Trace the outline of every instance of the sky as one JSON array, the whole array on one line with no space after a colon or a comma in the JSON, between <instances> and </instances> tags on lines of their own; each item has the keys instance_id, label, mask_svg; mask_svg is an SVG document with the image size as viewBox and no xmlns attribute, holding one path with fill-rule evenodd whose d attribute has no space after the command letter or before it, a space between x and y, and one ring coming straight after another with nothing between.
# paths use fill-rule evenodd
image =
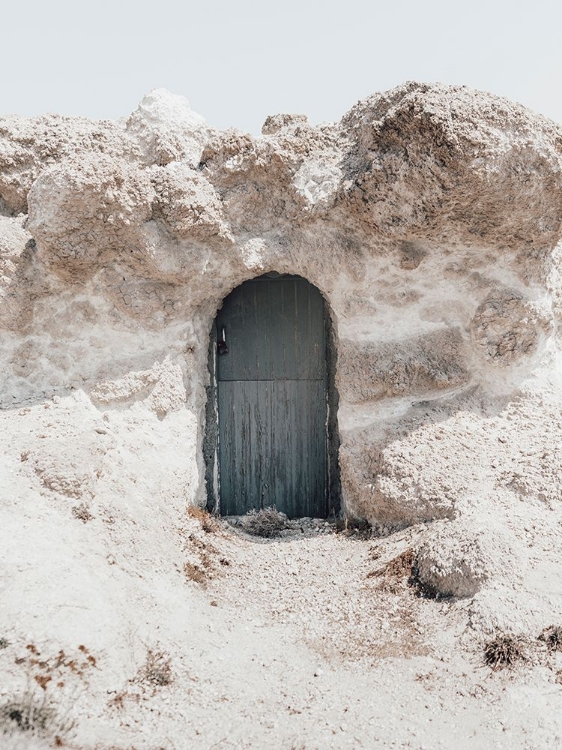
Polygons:
<instances>
[{"instance_id":1,"label":"sky","mask_svg":"<svg viewBox=\"0 0 562 750\"><path fill-rule=\"evenodd\" d=\"M313 123L338 120L358 100L410 80L462 84L508 97L562 123L562 2L558 0L383 0L198 0L96 0L12 0L3 4L0 23L1 114L35 115L48 112L116 119L130 114L149 90L162 87L188 98L192 108L216 128L234 127L258 134L267 115L282 112L307 114Z\"/></svg>"}]
</instances>

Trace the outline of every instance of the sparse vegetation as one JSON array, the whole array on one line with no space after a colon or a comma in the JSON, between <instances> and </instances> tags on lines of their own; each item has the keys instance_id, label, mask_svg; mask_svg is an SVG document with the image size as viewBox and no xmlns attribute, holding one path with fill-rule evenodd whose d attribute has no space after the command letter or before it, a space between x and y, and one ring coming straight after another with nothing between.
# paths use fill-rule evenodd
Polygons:
<instances>
[{"instance_id":1,"label":"sparse vegetation","mask_svg":"<svg viewBox=\"0 0 562 750\"><path fill-rule=\"evenodd\" d=\"M275 507L273 506L263 509L250 511L242 518L241 523L242 528L249 534L266 538L271 538L279 536L280 532L289 527L286 515L277 511Z\"/></svg>"},{"instance_id":2,"label":"sparse vegetation","mask_svg":"<svg viewBox=\"0 0 562 750\"><path fill-rule=\"evenodd\" d=\"M7 638L3 637L0 637L0 650L6 649L10 644Z\"/></svg>"},{"instance_id":3,"label":"sparse vegetation","mask_svg":"<svg viewBox=\"0 0 562 750\"><path fill-rule=\"evenodd\" d=\"M524 637L510 633L498 633L494 638L486 643L484 649L484 660L485 664L491 667L493 671L512 667L527 660L527 643Z\"/></svg>"},{"instance_id":4,"label":"sparse vegetation","mask_svg":"<svg viewBox=\"0 0 562 750\"><path fill-rule=\"evenodd\" d=\"M134 677L128 680L127 686L120 690L114 691L112 696L107 703L108 708L119 711L124 710L128 702L140 702L148 687L154 696L157 689L173 684L174 678L171 655L157 648L150 647L145 644L146 650L145 660Z\"/></svg>"},{"instance_id":5,"label":"sparse vegetation","mask_svg":"<svg viewBox=\"0 0 562 750\"><path fill-rule=\"evenodd\" d=\"M72 728L72 722L61 720L54 708L48 704L45 698L40 699L32 693L28 691L18 698L13 699L0 707L0 733L9 734L20 732L41 736L53 736L55 747L63 745L62 736Z\"/></svg>"},{"instance_id":6,"label":"sparse vegetation","mask_svg":"<svg viewBox=\"0 0 562 750\"><path fill-rule=\"evenodd\" d=\"M198 506L190 506L187 511L188 515L199 522L203 530L207 533L216 533L220 531L220 526L217 518L206 510Z\"/></svg>"},{"instance_id":7,"label":"sparse vegetation","mask_svg":"<svg viewBox=\"0 0 562 750\"><path fill-rule=\"evenodd\" d=\"M209 577L209 572L204 568L200 565L189 562L184 563L184 572L188 580L190 580L204 586L206 584Z\"/></svg>"},{"instance_id":8,"label":"sparse vegetation","mask_svg":"<svg viewBox=\"0 0 562 750\"><path fill-rule=\"evenodd\" d=\"M381 588L395 594L400 587L406 583L412 584L414 581L414 573L415 555L413 549L409 548L398 555L386 563L383 567L368 574L368 577L379 578Z\"/></svg>"},{"instance_id":9,"label":"sparse vegetation","mask_svg":"<svg viewBox=\"0 0 562 750\"><path fill-rule=\"evenodd\" d=\"M215 577L219 574L220 566L226 566L230 565L230 561L219 553L217 547L210 542L207 535L209 531L203 534L197 530L187 536L188 545L186 545L191 559L185 563L183 568L186 578L199 584L205 586L209 580ZM216 523L213 517L207 514L212 522ZM207 523L205 517L201 516L203 522ZM198 512L196 517L200 517Z\"/></svg>"},{"instance_id":10,"label":"sparse vegetation","mask_svg":"<svg viewBox=\"0 0 562 750\"><path fill-rule=\"evenodd\" d=\"M400 579L409 578L412 576L415 557L413 549L408 548L392 559L386 564L380 573L387 577Z\"/></svg>"},{"instance_id":11,"label":"sparse vegetation","mask_svg":"<svg viewBox=\"0 0 562 750\"><path fill-rule=\"evenodd\" d=\"M29 643L25 648L25 653L15 658L15 663L24 670L27 680L27 688L23 694L9 698L5 704L0 706L0 732L7 734L22 732L49 738L56 748L64 745L63 737L73 728L73 722L59 707L59 700L57 694L69 681L77 679L86 684L88 672L96 666L96 659L83 644L79 646L75 655L67 654L62 648L55 655L44 655L34 643Z\"/></svg>"},{"instance_id":12,"label":"sparse vegetation","mask_svg":"<svg viewBox=\"0 0 562 750\"><path fill-rule=\"evenodd\" d=\"M191 547L192 547L196 550L198 554L207 556L212 555L218 554L218 550L215 546L205 539L200 539L196 534L190 534L188 538Z\"/></svg>"},{"instance_id":13,"label":"sparse vegetation","mask_svg":"<svg viewBox=\"0 0 562 750\"><path fill-rule=\"evenodd\" d=\"M137 681L147 683L155 687L160 687L168 685L173 682L173 673L171 663L171 657L167 654L161 651L148 648L147 651L146 661L140 669L137 675Z\"/></svg>"},{"instance_id":14,"label":"sparse vegetation","mask_svg":"<svg viewBox=\"0 0 562 750\"><path fill-rule=\"evenodd\" d=\"M138 692L129 691L128 689L124 689L115 693L112 698L108 702L108 708L120 711L125 709L126 701L130 701L130 700L138 702L141 696Z\"/></svg>"},{"instance_id":15,"label":"sparse vegetation","mask_svg":"<svg viewBox=\"0 0 562 750\"><path fill-rule=\"evenodd\" d=\"M67 675L73 675L85 681L88 671L96 666L96 659L83 644L77 648L78 654L69 655L62 648L53 656L44 656L35 644L29 643L26 647L26 655L15 658L15 663L22 666L35 683L39 685L44 691L50 682L62 688Z\"/></svg>"},{"instance_id":16,"label":"sparse vegetation","mask_svg":"<svg viewBox=\"0 0 562 750\"><path fill-rule=\"evenodd\" d=\"M108 700L108 707L119 710L123 710L125 706L125 702L129 695L128 690L120 690L113 695L113 697Z\"/></svg>"},{"instance_id":17,"label":"sparse vegetation","mask_svg":"<svg viewBox=\"0 0 562 750\"><path fill-rule=\"evenodd\" d=\"M562 626L550 626L545 628L539 636L539 640L544 641L549 649L552 651L562 651Z\"/></svg>"},{"instance_id":18,"label":"sparse vegetation","mask_svg":"<svg viewBox=\"0 0 562 750\"><path fill-rule=\"evenodd\" d=\"M80 505L72 507L72 513L74 517L83 522L86 523L95 518L90 512L86 504L82 502Z\"/></svg>"}]
</instances>

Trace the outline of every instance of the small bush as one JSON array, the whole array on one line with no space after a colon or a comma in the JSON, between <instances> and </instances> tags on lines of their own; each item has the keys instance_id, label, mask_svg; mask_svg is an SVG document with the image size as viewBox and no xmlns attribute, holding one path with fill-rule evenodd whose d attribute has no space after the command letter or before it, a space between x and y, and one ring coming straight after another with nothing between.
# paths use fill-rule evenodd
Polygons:
<instances>
[{"instance_id":1,"label":"small bush","mask_svg":"<svg viewBox=\"0 0 562 750\"><path fill-rule=\"evenodd\" d=\"M72 513L74 517L86 523L95 518L90 512L87 506L83 502L80 505L72 507Z\"/></svg>"},{"instance_id":2,"label":"small bush","mask_svg":"<svg viewBox=\"0 0 562 750\"><path fill-rule=\"evenodd\" d=\"M241 522L242 527L246 532L256 536L271 538L278 536L282 530L288 528L287 517L285 514L278 512L274 506L262 509L249 511L242 519Z\"/></svg>"},{"instance_id":3,"label":"small bush","mask_svg":"<svg viewBox=\"0 0 562 750\"><path fill-rule=\"evenodd\" d=\"M5 649L10 645L10 644L7 638L3 637L0 637L0 650Z\"/></svg>"},{"instance_id":4,"label":"small bush","mask_svg":"<svg viewBox=\"0 0 562 750\"><path fill-rule=\"evenodd\" d=\"M166 686L173 682L173 674L171 664L171 657L163 652L148 648L145 664L140 668L137 678L139 681L148 683L156 687Z\"/></svg>"},{"instance_id":5,"label":"small bush","mask_svg":"<svg viewBox=\"0 0 562 750\"><path fill-rule=\"evenodd\" d=\"M20 699L14 700L0 707L0 729L8 733L15 731L27 732L42 735L46 733L55 718L55 711L51 708L40 703L36 703L30 695L27 694Z\"/></svg>"},{"instance_id":6,"label":"small bush","mask_svg":"<svg viewBox=\"0 0 562 750\"><path fill-rule=\"evenodd\" d=\"M538 640L544 641L549 649L552 651L562 651L562 626L551 626L544 629L540 635Z\"/></svg>"},{"instance_id":7,"label":"small bush","mask_svg":"<svg viewBox=\"0 0 562 750\"><path fill-rule=\"evenodd\" d=\"M495 671L505 668L511 668L519 662L524 662L527 658L526 647L527 645L525 639L521 636L517 636L510 633L500 633L493 639L484 645L484 662Z\"/></svg>"}]
</instances>

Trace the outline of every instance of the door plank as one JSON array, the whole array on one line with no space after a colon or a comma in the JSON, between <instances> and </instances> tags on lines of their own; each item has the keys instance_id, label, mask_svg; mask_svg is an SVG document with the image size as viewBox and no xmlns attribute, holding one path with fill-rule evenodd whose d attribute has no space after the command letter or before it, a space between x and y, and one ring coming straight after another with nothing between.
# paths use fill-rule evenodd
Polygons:
<instances>
[{"instance_id":1,"label":"door plank","mask_svg":"<svg viewBox=\"0 0 562 750\"><path fill-rule=\"evenodd\" d=\"M278 279L256 279L237 288L226 300L217 318L218 335L225 327L228 353L217 358L217 382L219 429L219 466L221 513L225 515L241 515L249 510L274 505L290 517L325 516L327 509L327 432L325 306L319 291L303 279L296 277L282 277Z\"/></svg>"},{"instance_id":2,"label":"door plank","mask_svg":"<svg viewBox=\"0 0 562 750\"><path fill-rule=\"evenodd\" d=\"M250 281L234 290L225 301L217 316L217 333L225 328L229 354L217 357L217 380L306 379L325 378L324 303L319 291L302 279L281 279L264 281Z\"/></svg>"}]
</instances>

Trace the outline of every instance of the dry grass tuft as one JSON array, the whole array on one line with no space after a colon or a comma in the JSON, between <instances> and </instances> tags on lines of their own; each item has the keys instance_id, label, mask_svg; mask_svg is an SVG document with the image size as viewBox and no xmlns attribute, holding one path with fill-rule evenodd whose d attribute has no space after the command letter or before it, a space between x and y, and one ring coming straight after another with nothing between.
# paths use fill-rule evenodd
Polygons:
<instances>
[{"instance_id":1,"label":"dry grass tuft","mask_svg":"<svg viewBox=\"0 0 562 750\"><path fill-rule=\"evenodd\" d=\"M130 693L125 689L115 693L111 699L109 699L107 704L109 708L119 710L119 711L124 710L126 701L130 697Z\"/></svg>"},{"instance_id":2,"label":"dry grass tuft","mask_svg":"<svg viewBox=\"0 0 562 750\"><path fill-rule=\"evenodd\" d=\"M0 707L0 733L7 733L22 732L40 736L51 735L59 736L68 730L70 726L65 726L58 718L56 711L42 700L38 701L32 694L27 693L20 698L12 700Z\"/></svg>"},{"instance_id":3,"label":"dry grass tuft","mask_svg":"<svg viewBox=\"0 0 562 750\"><path fill-rule=\"evenodd\" d=\"M216 547L207 541L206 540L198 538L195 534L191 534L187 537L189 541L198 554L217 555L218 551Z\"/></svg>"},{"instance_id":4,"label":"dry grass tuft","mask_svg":"<svg viewBox=\"0 0 562 750\"><path fill-rule=\"evenodd\" d=\"M81 503L80 505L72 507L72 513L74 517L86 523L94 519L94 516L90 512L88 508L85 503Z\"/></svg>"},{"instance_id":5,"label":"dry grass tuft","mask_svg":"<svg viewBox=\"0 0 562 750\"><path fill-rule=\"evenodd\" d=\"M549 626L542 631L538 638L540 640L545 642L549 650L554 651L562 651L562 626Z\"/></svg>"},{"instance_id":6,"label":"dry grass tuft","mask_svg":"<svg viewBox=\"0 0 562 750\"><path fill-rule=\"evenodd\" d=\"M493 671L512 667L519 663L527 660L527 643L524 637L508 633L500 633L494 638L485 644L484 651L484 660L485 664L491 667Z\"/></svg>"},{"instance_id":7,"label":"dry grass tuft","mask_svg":"<svg viewBox=\"0 0 562 750\"><path fill-rule=\"evenodd\" d=\"M414 549L408 548L397 556L388 562L383 570L383 574L386 576L400 579L412 576L415 559Z\"/></svg>"},{"instance_id":8,"label":"dry grass tuft","mask_svg":"<svg viewBox=\"0 0 562 750\"><path fill-rule=\"evenodd\" d=\"M171 663L171 657L166 653L148 648L146 660L144 664L140 669L137 675L137 681L148 683L153 686L160 687L170 685L173 681L173 673Z\"/></svg>"},{"instance_id":9,"label":"dry grass tuft","mask_svg":"<svg viewBox=\"0 0 562 750\"><path fill-rule=\"evenodd\" d=\"M249 511L241 520L241 527L248 533L258 537L271 538L279 536L280 532L288 527L288 520L286 515L277 511L275 507L274 506L262 509Z\"/></svg>"},{"instance_id":10,"label":"dry grass tuft","mask_svg":"<svg viewBox=\"0 0 562 750\"><path fill-rule=\"evenodd\" d=\"M208 572L205 568L200 565L189 562L184 563L184 572L188 580L193 581L203 586L205 586L210 576Z\"/></svg>"},{"instance_id":11,"label":"dry grass tuft","mask_svg":"<svg viewBox=\"0 0 562 750\"><path fill-rule=\"evenodd\" d=\"M396 593L405 583L412 584L415 579L414 573L415 555L413 549L408 548L394 558L389 561L380 569L370 572L367 577L380 579L380 584L381 588L392 593Z\"/></svg>"},{"instance_id":12,"label":"dry grass tuft","mask_svg":"<svg viewBox=\"0 0 562 750\"><path fill-rule=\"evenodd\" d=\"M14 659L14 663L22 669L27 679L27 689L23 694L13 696L0 706L0 734L12 734L24 733L31 736L49 739L49 746L60 747L65 745L66 736L74 728L74 722L69 717L70 703L61 711L61 691L69 682L77 690L80 684L87 686L89 673L96 665L96 659L84 645L80 645L74 653L68 653L61 649L55 654L44 654L35 643L31 642L25 646L25 651Z\"/></svg>"},{"instance_id":13,"label":"dry grass tuft","mask_svg":"<svg viewBox=\"0 0 562 750\"><path fill-rule=\"evenodd\" d=\"M185 562L183 568L186 578L205 587L208 581L218 576L223 567L229 566L230 562L226 557L222 556L216 546L210 543L206 534L201 538L201 532L191 533L187 538L189 551L191 560Z\"/></svg>"},{"instance_id":14,"label":"dry grass tuft","mask_svg":"<svg viewBox=\"0 0 562 750\"><path fill-rule=\"evenodd\" d=\"M207 533L218 533L220 530L220 526L217 519L205 509L198 506L189 506L187 510L187 515L196 520L200 523L202 529Z\"/></svg>"}]
</instances>

